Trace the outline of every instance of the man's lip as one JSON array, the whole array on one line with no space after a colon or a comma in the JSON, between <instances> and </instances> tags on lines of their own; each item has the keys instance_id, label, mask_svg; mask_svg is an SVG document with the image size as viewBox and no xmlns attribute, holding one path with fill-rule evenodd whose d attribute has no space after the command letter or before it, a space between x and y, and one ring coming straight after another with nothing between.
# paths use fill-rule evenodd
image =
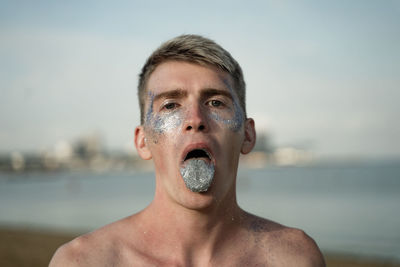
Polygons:
<instances>
[{"instance_id":1,"label":"man's lip","mask_svg":"<svg viewBox=\"0 0 400 267\"><path fill-rule=\"evenodd\" d=\"M195 144L191 144L186 147L185 148L182 154L181 159L181 163L183 163L184 162L186 157L190 151L192 151L196 149L200 149L206 151L210 158L210 161L215 164L213 152L207 144L203 143L193 143Z\"/></svg>"}]
</instances>

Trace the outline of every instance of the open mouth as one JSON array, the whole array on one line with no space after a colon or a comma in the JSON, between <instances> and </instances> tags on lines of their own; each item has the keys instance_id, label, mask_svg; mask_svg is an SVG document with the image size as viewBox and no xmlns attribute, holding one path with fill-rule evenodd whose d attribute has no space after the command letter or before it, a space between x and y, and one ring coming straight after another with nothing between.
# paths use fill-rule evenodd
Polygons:
<instances>
[{"instance_id":1,"label":"open mouth","mask_svg":"<svg viewBox=\"0 0 400 267\"><path fill-rule=\"evenodd\" d=\"M211 157L209 153L206 150L202 149L194 149L189 152L184 159L184 161L186 161L192 159L202 159L208 161L208 162L211 161Z\"/></svg>"},{"instance_id":2,"label":"open mouth","mask_svg":"<svg viewBox=\"0 0 400 267\"><path fill-rule=\"evenodd\" d=\"M181 175L187 188L193 192L204 192L208 190L212 183L214 176L215 169L212 161L212 157L210 153L206 149L202 148L194 148L187 153L182 163L180 170Z\"/></svg>"}]
</instances>

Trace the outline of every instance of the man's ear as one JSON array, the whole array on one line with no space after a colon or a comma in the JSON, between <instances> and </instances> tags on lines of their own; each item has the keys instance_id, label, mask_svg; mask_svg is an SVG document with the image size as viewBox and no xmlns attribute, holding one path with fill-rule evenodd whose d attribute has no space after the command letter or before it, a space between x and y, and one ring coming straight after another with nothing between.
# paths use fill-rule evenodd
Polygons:
<instances>
[{"instance_id":1,"label":"man's ear","mask_svg":"<svg viewBox=\"0 0 400 267\"><path fill-rule=\"evenodd\" d=\"M249 118L247 119L246 119L244 127L245 135L242 145L241 152L242 154L246 154L250 153L253 148L254 148L256 140L256 135L254 119Z\"/></svg>"},{"instance_id":2,"label":"man's ear","mask_svg":"<svg viewBox=\"0 0 400 267\"><path fill-rule=\"evenodd\" d=\"M135 128L135 136L134 138L136 149L140 157L145 160L148 160L152 158L151 152L148 146L147 141L145 136L145 132L143 126L139 126Z\"/></svg>"}]
</instances>

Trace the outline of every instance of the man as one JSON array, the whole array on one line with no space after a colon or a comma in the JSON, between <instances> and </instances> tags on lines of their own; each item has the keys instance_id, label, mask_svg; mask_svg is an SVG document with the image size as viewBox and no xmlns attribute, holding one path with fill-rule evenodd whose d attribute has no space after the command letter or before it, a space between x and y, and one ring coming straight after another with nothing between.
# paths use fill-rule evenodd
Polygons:
<instances>
[{"instance_id":1,"label":"man","mask_svg":"<svg viewBox=\"0 0 400 267\"><path fill-rule=\"evenodd\" d=\"M255 144L256 136L253 119L247 118L245 106L245 84L240 66L227 51L212 41L197 35L182 35L165 43L151 55L145 64L140 75L138 91L141 113L141 125L135 129L135 145L140 156L145 160L154 159L156 185L154 200L143 211L77 238L58 249L49 266L324 266L324 260L315 242L303 232L247 213L238 206L236 199L236 177L240 153L248 154Z\"/></svg>"}]
</instances>

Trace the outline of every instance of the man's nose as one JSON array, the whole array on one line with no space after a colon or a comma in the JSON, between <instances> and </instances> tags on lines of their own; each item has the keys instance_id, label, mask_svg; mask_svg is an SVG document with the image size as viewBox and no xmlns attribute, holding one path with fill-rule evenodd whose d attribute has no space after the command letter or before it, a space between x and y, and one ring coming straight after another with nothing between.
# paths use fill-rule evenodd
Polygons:
<instances>
[{"instance_id":1,"label":"man's nose","mask_svg":"<svg viewBox=\"0 0 400 267\"><path fill-rule=\"evenodd\" d=\"M184 131L189 132L199 132L197 131L205 132L209 130L209 127L206 112L199 104L194 104L189 106L184 124Z\"/></svg>"}]
</instances>

